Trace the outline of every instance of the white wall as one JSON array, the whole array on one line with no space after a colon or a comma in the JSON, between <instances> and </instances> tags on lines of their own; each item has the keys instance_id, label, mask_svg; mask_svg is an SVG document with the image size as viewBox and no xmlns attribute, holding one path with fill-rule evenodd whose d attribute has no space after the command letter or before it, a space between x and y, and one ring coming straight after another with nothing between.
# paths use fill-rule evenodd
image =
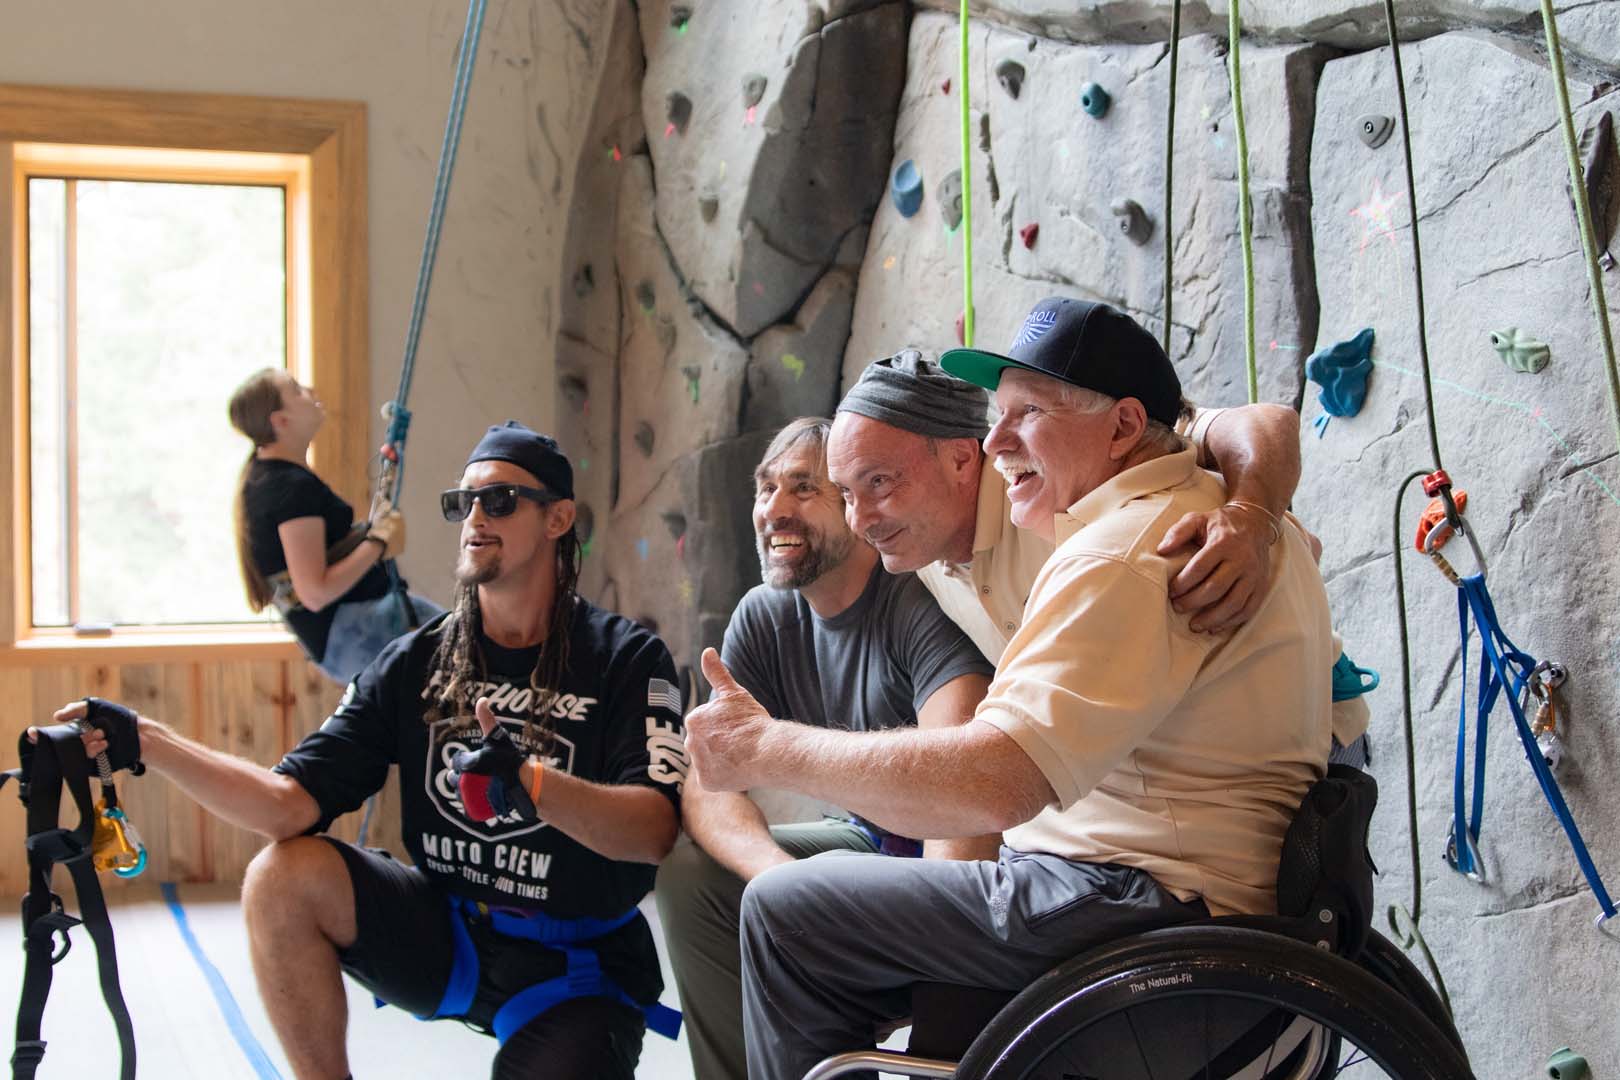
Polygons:
<instances>
[{"instance_id":1,"label":"white wall","mask_svg":"<svg viewBox=\"0 0 1620 1080\"><path fill-rule=\"evenodd\" d=\"M443 600L448 591L456 534L437 517L436 492L456 478L469 448L487 424L513 417L545 430L553 424L553 340L559 248L598 57L599 5L588 0L495 0L489 5L411 391L412 425L404 506L412 527L405 567L415 587ZM374 408L395 392L466 5L457 0L282 0L270 4L206 0L8 0L0 41L0 81L12 83L361 100L368 106L372 443L384 434Z\"/></svg>"}]
</instances>

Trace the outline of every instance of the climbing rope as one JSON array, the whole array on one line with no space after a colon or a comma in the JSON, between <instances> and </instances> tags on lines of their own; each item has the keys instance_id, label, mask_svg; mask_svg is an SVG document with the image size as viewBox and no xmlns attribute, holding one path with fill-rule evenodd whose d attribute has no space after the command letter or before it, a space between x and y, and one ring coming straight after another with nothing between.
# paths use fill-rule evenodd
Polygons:
<instances>
[{"instance_id":1,"label":"climbing rope","mask_svg":"<svg viewBox=\"0 0 1620 1080\"><path fill-rule=\"evenodd\" d=\"M1175 138L1175 117L1177 101L1177 79L1181 25L1181 0L1173 0L1169 48L1169 94L1167 110L1164 191L1163 202L1164 256L1163 310L1162 347L1167 357L1171 355L1172 300L1173 284L1173 242L1172 219L1173 195L1173 169Z\"/></svg>"},{"instance_id":2,"label":"climbing rope","mask_svg":"<svg viewBox=\"0 0 1620 1080\"><path fill-rule=\"evenodd\" d=\"M1229 2L1229 46L1228 63L1234 118L1239 196L1239 219L1244 271L1244 330L1248 401L1252 404L1259 401L1257 371L1255 320L1255 282L1248 154L1241 85L1240 50L1241 19L1238 0Z\"/></svg>"},{"instance_id":3,"label":"climbing rope","mask_svg":"<svg viewBox=\"0 0 1620 1080\"><path fill-rule=\"evenodd\" d=\"M973 300L972 267L971 162L971 141L969 71L969 0L961 0L959 19L959 70L961 125L962 242L964 295L963 341L964 347L973 347L975 315Z\"/></svg>"},{"instance_id":4,"label":"climbing rope","mask_svg":"<svg viewBox=\"0 0 1620 1080\"><path fill-rule=\"evenodd\" d=\"M1586 259L1590 291L1605 359L1611 406L1617 442L1620 447L1620 376L1599 262L1595 234L1575 132L1558 30L1551 0L1541 0L1541 9L1569 166L1571 184L1579 230Z\"/></svg>"},{"instance_id":5,"label":"climbing rope","mask_svg":"<svg viewBox=\"0 0 1620 1080\"><path fill-rule=\"evenodd\" d=\"M452 178L487 0L471 0L459 48L450 106L439 158L421 261L408 325L398 390L393 400L384 407L389 424L377 490L391 503L396 502L403 482L405 443L411 418L407 404L447 198Z\"/></svg>"}]
</instances>

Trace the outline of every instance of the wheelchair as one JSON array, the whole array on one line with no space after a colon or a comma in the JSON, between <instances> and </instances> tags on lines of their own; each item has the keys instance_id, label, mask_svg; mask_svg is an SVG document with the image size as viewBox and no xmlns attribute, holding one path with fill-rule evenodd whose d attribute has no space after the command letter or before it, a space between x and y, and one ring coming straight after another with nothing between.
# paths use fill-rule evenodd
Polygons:
<instances>
[{"instance_id":1,"label":"wheelchair","mask_svg":"<svg viewBox=\"0 0 1620 1080\"><path fill-rule=\"evenodd\" d=\"M1066 961L1018 994L935 983L913 986L913 1030L906 1053L866 1050L835 1055L812 1067L803 1080L824 1080L877 1070L915 1077L995 1080L1323 1080L1341 1075L1398 1080L1470 1080L1472 1075L1463 1043L1438 995L1402 952L1371 928L1373 866L1365 846L1377 785L1361 770L1335 765L1308 793L1286 835L1278 876L1278 916L1224 916L1135 935Z\"/></svg>"}]
</instances>

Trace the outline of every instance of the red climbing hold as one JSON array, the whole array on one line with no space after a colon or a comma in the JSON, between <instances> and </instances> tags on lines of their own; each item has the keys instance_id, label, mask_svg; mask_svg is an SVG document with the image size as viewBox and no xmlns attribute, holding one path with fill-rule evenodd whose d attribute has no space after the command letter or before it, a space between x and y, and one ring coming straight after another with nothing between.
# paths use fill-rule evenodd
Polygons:
<instances>
[{"instance_id":1,"label":"red climbing hold","mask_svg":"<svg viewBox=\"0 0 1620 1080\"><path fill-rule=\"evenodd\" d=\"M959 313L956 319L955 324L956 335L959 345L965 346L965 313Z\"/></svg>"},{"instance_id":2,"label":"red climbing hold","mask_svg":"<svg viewBox=\"0 0 1620 1080\"><path fill-rule=\"evenodd\" d=\"M1039 223L1031 223L1026 225L1019 230L1019 235L1023 244L1026 249L1032 249L1035 245L1039 231Z\"/></svg>"},{"instance_id":3,"label":"red climbing hold","mask_svg":"<svg viewBox=\"0 0 1620 1080\"><path fill-rule=\"evenodd\" d=\"M952 83L951 79L947 78L943 82L941 86L942 93L949 95Z\"/></svg>"}]
</instances>

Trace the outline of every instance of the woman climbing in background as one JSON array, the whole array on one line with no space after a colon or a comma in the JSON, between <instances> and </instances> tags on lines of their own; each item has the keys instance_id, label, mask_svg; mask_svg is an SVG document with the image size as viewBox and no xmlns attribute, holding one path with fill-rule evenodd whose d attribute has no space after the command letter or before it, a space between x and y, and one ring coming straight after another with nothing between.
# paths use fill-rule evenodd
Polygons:
<instances>
[{"instance_id":1,"label":"woman climbing in background","mask_svg":"<svg viewBox=\"0 0 1620 1080\"><path fill-rule=\"evenodd\" d=\"M369 523L354 524L354 510L306 465L309 446L325 417L324 408L311 391L282 370L265 368L251 376L233 393L228 407L232 425L255 445L243 469L235 507L238 555L250 606L257 612L274 605L311 660L329 677L344 684L365 667L390 640L443 610L420 596L394 592L383 561L397 557L405 547L405 521L394 506L373 506ZM401 597L408 596L411 612L407 611Z\"/></svg>"}]
</instances>

